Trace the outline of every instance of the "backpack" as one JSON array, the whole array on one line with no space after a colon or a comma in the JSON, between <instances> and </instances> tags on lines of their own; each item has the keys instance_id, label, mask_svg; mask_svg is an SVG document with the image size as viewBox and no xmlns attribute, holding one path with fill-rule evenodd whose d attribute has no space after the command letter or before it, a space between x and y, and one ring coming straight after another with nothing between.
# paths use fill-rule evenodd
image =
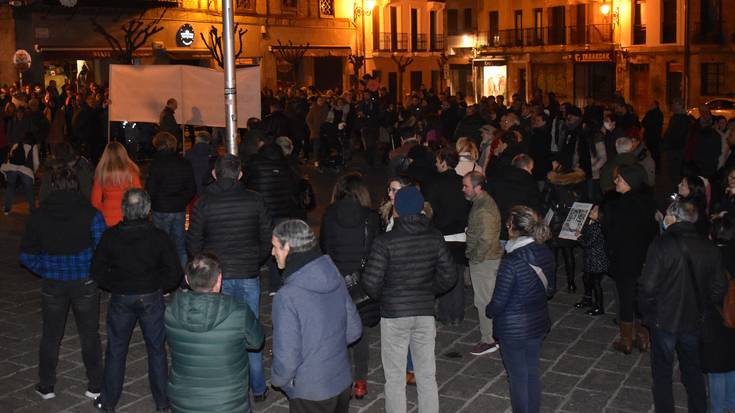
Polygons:
<instances>
[{"instance_id":1,"label":"backpack","mask_svg":"<svg viewBox=\"0 0 735 413\"><path fill-rule=\"evenodd\" d=\"M18 143L12 150L9 157L9 162L14 165L24 166L28 166L31 162L32 150L26 155L24 148L24 144Z\"/></svg>"}]
</instances>

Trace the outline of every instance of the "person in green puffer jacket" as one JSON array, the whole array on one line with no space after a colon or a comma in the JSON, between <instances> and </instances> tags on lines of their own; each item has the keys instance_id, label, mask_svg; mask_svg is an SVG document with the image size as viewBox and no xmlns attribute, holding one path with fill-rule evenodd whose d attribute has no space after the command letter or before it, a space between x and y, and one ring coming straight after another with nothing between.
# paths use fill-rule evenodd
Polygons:
<instances>
[{"instance_id":1,"label":"person in green puffer jacket","mask_svg":"<svg viewBox=\"0 0 735 413\"><path fill-rule=\"evenodd\" d=\"M167 392L173 411L180 413L207 412L228 412L246 413L251 411L248 396L249 379L248 350L257 350L262 347L264 339L261 325L247 305L220 293L222 280L221 268L216 256L204 252L195 256L186 266L186 280L193 291L176 293L165 312L166 333L171 351L171 367Z\"/></svg>"}]
</instances>

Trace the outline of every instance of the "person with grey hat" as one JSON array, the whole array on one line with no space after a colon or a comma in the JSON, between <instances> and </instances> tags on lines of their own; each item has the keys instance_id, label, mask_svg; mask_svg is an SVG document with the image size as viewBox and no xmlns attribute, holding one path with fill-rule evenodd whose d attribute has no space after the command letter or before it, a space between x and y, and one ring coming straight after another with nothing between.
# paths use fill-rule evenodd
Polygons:
<instances>
[{"instance_id":1,"label":"person with grey hat","mask_svg":"<svg viewBox=\"0 0 735 413\"><path fill-rule=\"evenodd\" d=\"M658 232L658 228L655 220L656 206L653 197L645 189L646 173L641 165L622 165L618 170L615 180L615 187L619 197L608 203L603 226L606 230L608 253L610 260L610 272L616 283L618 294L620 339L614 343L614 349L629 355L632 351L634 331L637 335L637 344L642 353L650 348L648 332L636 319L636 282L640 276L648 247Z\"/></svg>"},{"instance_id":2,"label":"person with grey hat","mask_svg":"<svg viewBox=\"0 0 735 413\"><path fill-rule=\"evenodd\" d=\"M282 389L288 395L290 412L348 413L352 383L351 367L347 346L359 339L362 334L362 323L342 276L330 257L321 253L316 237L306 222L301 220L289 219L275 226L272 237L272 254L283 273L284 284L274 299L272 307L273 339L273 354L271 384ZM405 369L405 353L403 359Z\"/></svg>"},{"instance_id":3,"label":"person with grey hat","mask_svg":"<svg viewBox=\"0 0 735 413\"><path fill-rule=\"evenodd\" d=\"M404 413L407 408L405 386L406 357L410 346L417 386L419 412L424 413L437 413L439 409L436 376L435 343L436 331L434 312L435 297L451 289L457 281L457 274L451 254L440 231L431 226L428 218L421 213L425 200L416 186L406 186L396 193L394 204L398 216L393 229L377 238L373 243L363 275L362 282L365 292L381 304L381 354L385 380L385 410L390 413Z\"/></svg>"}]
</instances>

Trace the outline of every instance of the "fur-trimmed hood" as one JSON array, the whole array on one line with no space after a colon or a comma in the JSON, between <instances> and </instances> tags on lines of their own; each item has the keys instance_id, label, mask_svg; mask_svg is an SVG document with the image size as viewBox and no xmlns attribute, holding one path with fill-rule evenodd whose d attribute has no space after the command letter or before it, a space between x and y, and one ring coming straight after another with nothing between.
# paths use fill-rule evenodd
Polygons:
<instances>
[{"instance_id":1,"label":"fur-trimmed hood","mask_svg":"<svg viewBox=\"0 0 735 413\"><path fill-rule=\"evenodd\" d=\"M578 168L567 172L551 171L547 174L547 178L550 183L556 185L571 185L579 183L585 180L586 176L584 171Z\"/></svg>"}]
</instances>

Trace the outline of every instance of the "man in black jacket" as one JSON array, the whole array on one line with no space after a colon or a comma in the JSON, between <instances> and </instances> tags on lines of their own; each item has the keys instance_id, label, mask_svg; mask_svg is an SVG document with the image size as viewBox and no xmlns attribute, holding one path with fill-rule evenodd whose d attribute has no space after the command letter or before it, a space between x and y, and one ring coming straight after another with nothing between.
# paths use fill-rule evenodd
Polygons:
<instances>
[{"instance_id":1,"label":"man in black jacket","mask_svg":"<svg viewBox=\"0 0 735 413\"><path fill-rule=\"evenodd\" d=\"M661 147L662 151L666 153L669 179L674 191L681 180L683 163L684 151L691 129L691 123L690 118L684 109L681 99L677 98L672 103L672 110L673 114L669 121L666 131L663 136Z\"/></svg>"},{"instance_id":2,"label":"man in black jacket","mask_svg":"<svg viewBox=\"0 0 735 413\"><path fill-rule=\"evenodd\" d=\"M207 187L204 194L197 202L192 212L187 237L187 249L192 256L207 251L213 251L221 260L223 278L222 285L222 292L246 303L258 318L260 293L259 272L260 265L270 256L271 249L272 221L263 196L256 192L246 189L240 181L242 177L239 157L225 154L216 161L213 174L215 181ZM265 400L267 390L261 352L249 352L250 386L256 402Z\"/></svg>"},{"instance_id":3,"label":"man in black jacket","mask_svg":"<svg viewBox=\"0 0 735 413\"><path fill-rule=\"evenodd\" d=\"M421 214L425 199L415 186L407 186L398 191L395 198L395 207L398 214L393 230L377 238L373 244L362 279L362 283L366 293L381 303L381 347L382 363L385 376L386 412L406 411L405 377L407 353L410 341L418 392L419 411L438 413L438 393L436 380L434 300L436 296L449 290L457 283L455 267L449 251L440 232L431 226L427 217Z\"/></svg>"},{"instance_id":4,"label":"man in black jacket","mask_svg":"<svg viewBox=\"0 0 735 413\"><path fill-rule=\"evenodd\" d=\"M185 241L185 229L186 207L196 193L197 188L192 166L189 161L182 158L176 150L177 144L176 137L166 132L160 132L152 139L157 152L151 165L148 179L146 183L146 189L150 195L152 207L152 221L155 226L168 234L174 243L182 267L186 265L187 257Z\"/></svg>"},{"instance_id":5,"label":"man in black jacket","mask_svg":"<svg viewBox=\"0 0 735 413\"><path fill-rule=\"evenodd\" d=\"M262 129L267 137L274 139L281 136L286 136L290 138L292 137L291 126L291 121L285 113L284 111L283 104L277 100L273 100L270 105L270 113L266 115L262 122Z\"/></svg>"},{"instance_id":6,"label":"man in black jacket","mask_svg":"<svg viewBox=\"0 0 735 413\"><path fill-rule=\"evenodd\" d=\"M448 324L459 325L464 319L464 284L463 279L467 261L465 254L466 241L465 230L471 204L466 200L462 191L462 177L456 173L455 168L459 161L459 155L451 148L445 148L436 153L435 164L436 168L439 173L429 184L422 187L427 199L433 210L432 223L441 232L450 251L455 265L458 281L451 290L439 298L438 321Z\"/></svg>"},{"instance_id":7,"label":"man in black jacket","mask_svg":"<svg viewBox=\"0 0 735 413\"><path fill-rule=\"evenodd\" d=\"M648 250L646 261L639 282L639 307L645 323L651 330L652 349L651 358L654 404L657 412L671 412L675 411L672 384L673 354L676 349L681 371L681 379L686 389L690 412L703 413L707 411L707 402L704 378L700 364L700 341L712 340L704 327L721 305L727 288L727 280L718 248L709 241L700 238L694 224L697 220L698 212L694 204L686 202L674 202L668 208L663 222L667 230L663 235L652 243Z\"/></svg>"},{"instance_id":8,"label":"man in black jacket","mask_svg":"<svg viewBox=\"0 0 735 413\"><path fill-rule=\"evenodd\" d=\"M93 256L91 270L93 279L104 289L112 292L107 317L107 346L105 358L104 380L100 397L94 401L95 408L105 411L113 411L121 396L125 373L127 351L131 335L136 323L140 323L148 355L148 373L152 397L157 409L165 409L169 407L166 391L168 371L165 343L164 308L163 292L173 290L179 285L183 272L172 242L164 232L154 227L148 220L151 202L147 193L139 189L131 189L124 194L122 202L123 221L105 232Z\"/></svg>"},{"instance_id":9,"label":"man in black jacket","mask_svg":"<svg viewBox=\"0 0 735 413\"><path fill-rule=\"evenodd\" d=\"M301 210L297 201L297 195L300 177L290 165L280 146L274 143L271 138L265 138L263 145L259 148L258 153L250 158L245 165L245 179L246 187L261 194L264 199L272 218L274 226L283 221L290 218L304 219L305 212ZM271 295L279 289L281 284L279 272L275 262L271 259L269 266L270 271L269 288Z\"/></svg>"},{"instance_id":10,"label":"man in black jacket","mask_svg":"<svg viewBox=\"0 0 735 413\"><path fill-rule=\"evenodd\" d=\"M507 222L510 209L516 205L522 205L527 206L540 213L541 209L541 195L538 189L538 186L532 174L534 167L534 160L529 156L525 154L518 154L513 158L510 166L506 166L499 170L493 175L491 175L487 182L487 191L496 202L501 214L501 222ZM501 230L500 239L508 241L508 233L505 225L501 225Z\"/></svg>"}]
</instances>

